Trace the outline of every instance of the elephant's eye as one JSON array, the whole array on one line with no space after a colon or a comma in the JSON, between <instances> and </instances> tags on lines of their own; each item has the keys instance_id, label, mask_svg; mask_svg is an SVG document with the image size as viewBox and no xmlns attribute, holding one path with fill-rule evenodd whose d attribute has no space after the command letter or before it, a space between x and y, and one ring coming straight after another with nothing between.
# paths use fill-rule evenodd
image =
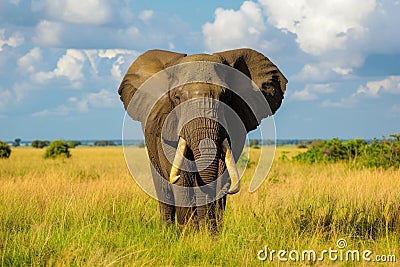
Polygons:
<instances>
[{"instance_id":1,"label":"elephant's eye","mask_svg":"<svg viewBox=\"0 0 400 267\"><path fill-rule=\"evenodd\" d=\"M180 103L180 96L176 94L175 94L173 98L174 102L176 103Z\"/></svg>"},{"instance_id":2,"label":"elephant's eye","mask_svg":"<svg viewBox=\"0 0 400 267\"><path fill-rule=\"evenodd\" d=\"M272 80L267 82L262 83L262 90L266 93L273 96L275 92L275 88L274 83Z\"/></svg>"},{"instance_id":3,"label":"elephant's eye","mask_svg":"<svg viewBox=\"0 0 400 267\"><path fill-rule=\"evenodd\" d=\"M223 90L222 95L221 93L220 98L219 100L223 102L227 103L229 102L231 98L231 94L230 90L226 89L227 90Z\"/></svg>"}]
</instances>

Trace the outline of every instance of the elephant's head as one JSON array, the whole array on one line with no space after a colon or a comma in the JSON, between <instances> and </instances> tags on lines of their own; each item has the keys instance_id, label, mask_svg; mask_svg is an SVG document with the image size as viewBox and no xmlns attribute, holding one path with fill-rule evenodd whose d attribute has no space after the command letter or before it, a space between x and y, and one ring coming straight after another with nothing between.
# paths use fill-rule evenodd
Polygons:
<instances>
[{"instance_id":1,"label":"elephant's head","mask_svg":"<svg viewBox=\"0 0 400 267\"><path fill-rule=\"evenodd\" d=\"M271 115L280 107L286 87L287 80L273 63L262 54L250 49L238 49L212 54L189 55L159 50L151 50L138 57L133 63L126 74L118 90L121 99L128 113L133 119L141 121L145 136L149 156L154 169L159 175L168 181L183 186L196 188L212 184L211 190L201 190L201 194L195 192L193 197L188 200L195 209L196 215L200 220L205 217L213 217L211 210L215 207L216 196L222 192L235 193L240 189L239 179L235 164L243 148L246 133L257 128L262 119ZM172 195L161 188L158 192L160 201L175 206L179 206L178 196L172 197L173 202L168 201L166 195ZM217 185L216 179L225 175L225 179ZM211 204L207 202L207 198L213 199ZM229 173L232 183L225 174Z\"/></svg>"}]
</instances>

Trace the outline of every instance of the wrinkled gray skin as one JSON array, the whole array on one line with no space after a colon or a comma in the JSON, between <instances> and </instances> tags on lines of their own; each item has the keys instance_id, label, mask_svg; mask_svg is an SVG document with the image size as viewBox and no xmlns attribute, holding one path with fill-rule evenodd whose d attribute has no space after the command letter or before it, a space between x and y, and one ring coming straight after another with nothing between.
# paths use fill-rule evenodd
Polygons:
<instances>
[{"instance_id":1,"label":"wrinkled gray skin","mask_svg":"<svg viewBox=\"0 0 400 267\"><path fill-rule=\"evenodd\" d=\"M171 168L171 164L167 159L162 148L161 127L164 121L173 108L187 100L199 97L210 98L224 102L234 110L242 121L247 132L253 130L258 126L258 122L251 110L242 99L225 88L214 84L198 83L192 83L173 89L162 97L152 109L148 118L139 118L133 114L128 114L132 117L142 122L149 158L154 168L153 177L157 171L165 179L165 183L159 183L154 180L159 202L161 221L167 223L174 223L176 216L178 225L182 227L191 221L196 226L205 221L214 230L221 225L226 203L226 195L211 203L204 205L196 205L196 195L194 198L192 207L183 207L163 203L186 196L175 196L168 184ZM132 97L140 86L153 75L171 66L185 62L206 61L221 63L237 69L249 77L258 87L269 104L270 109L264 113L271 116L280 107L286 87L287 80L278 69L270 60L260 53L250 49L238 49L212 54L188 55L160 50L150 50L138 57L133 63L127 72L119 88L118 92L126 110ZM227 130L217 122L208 118L197 118L184 125L179 135L187 141L188 147L185 157L190 160L196 160L197 165L201 159L201 154L199 148L199 142L207 137L216 143L217 155L207 168L199 172L182 172L177 184L183 186L199 186L206 185L214 181L223 174L226 168L221 147L223 140L228 137L229 143L235 142L237 148L234 152L234 156L237 161L244 144L245 132L234 137L227 135ZM229 187L230 180L225 174L222 183L212 189L214 195L219 193L224 188ZM143 106L153 104L142 101ZM229 119L224 118L229 126ZM133 109L140 110L140 106Z\"/></svg>"}]
</instances>

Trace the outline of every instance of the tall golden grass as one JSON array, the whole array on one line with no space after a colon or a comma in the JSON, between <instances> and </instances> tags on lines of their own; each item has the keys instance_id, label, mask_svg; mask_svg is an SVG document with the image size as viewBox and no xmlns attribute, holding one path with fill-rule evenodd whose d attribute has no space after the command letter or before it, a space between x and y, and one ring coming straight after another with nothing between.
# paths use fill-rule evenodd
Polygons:
<instances>
[{"instance_id":1,"label":"tall golden grass","mask_svg":"<svg viewBox=\"0 0 400 267\"><path fill-rule=\"evenodd\" d=\"M244 173L242 192L229 197L224 219L224 227L219 235L211 236L206 229L180 231L174 227L165 228L159 225L158 204L138 187L130 175L125 163L122 148L77 148L72 150L72 159L44 160L42 149L16 148L8 160L0 160L0 266L43 265L110 266L118 265L139 266L231 266L286 265L276 258L262 262L257 257L257 253L266 247L276 250L303 250L312 249L318 252L330 248L337 248L336 241L344 237L348 244L347 249L371 250L374 255L394 255L400 257L400 170L354 169L344 164L314 165L295 164L287 160L277 160L283 149L278 149L273 166L263 185L254 194L247 191L255 165ZM359 262L332 261L327 257L322 261L301 261L296 264L323 266L327 264L354 266ZM284 148L289 158L299 151L294 148ZM251 161L257 159L260 150L251 150Z\"/></svg>"}]
</instances>

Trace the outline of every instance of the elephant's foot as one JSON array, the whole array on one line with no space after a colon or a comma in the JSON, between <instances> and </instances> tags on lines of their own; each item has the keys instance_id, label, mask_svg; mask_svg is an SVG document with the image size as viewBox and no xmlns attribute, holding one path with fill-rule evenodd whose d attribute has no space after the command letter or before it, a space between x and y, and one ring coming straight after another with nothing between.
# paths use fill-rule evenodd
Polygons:
<instances>
[{"instance_id":1,"label":"elephant's foot","mask_svg":"<svg viewBox=\"0 0 400 267\"><path fill-rule=\"evenodd\" d=\"M160 220L162 225L173 225L175 222L175 207L171 205L166 204L161 202L159 202L160 214Z\"/></svg>"}]
</instances>

